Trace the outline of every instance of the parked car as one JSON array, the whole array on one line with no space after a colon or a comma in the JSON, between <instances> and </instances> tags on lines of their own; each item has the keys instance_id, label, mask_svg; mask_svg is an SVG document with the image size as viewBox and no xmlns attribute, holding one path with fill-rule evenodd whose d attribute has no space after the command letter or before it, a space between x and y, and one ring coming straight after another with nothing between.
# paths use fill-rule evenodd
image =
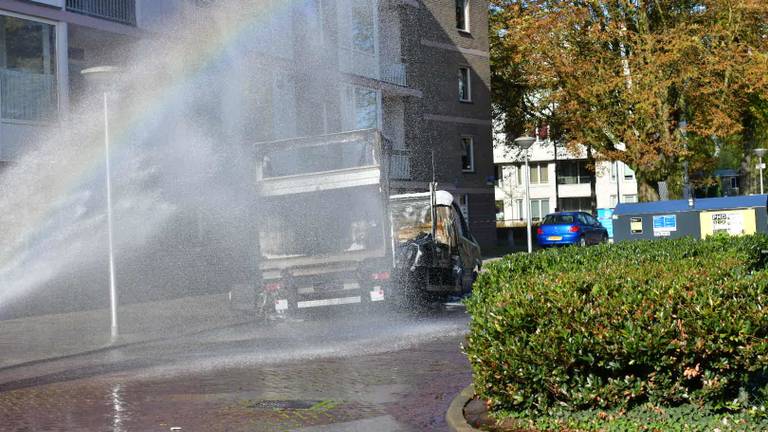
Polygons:
<instances>
[{"instance_id":1,"label":"parked car","mask_svg":"<svg viewBox=\"0 0 768 432\"><path fill-rule=\"evenodd\" d=\"M596 219L592 215L582 212L558 212L546 216L541 224L537 229L537 241L540 246L544 247L562 245L578 245L583 246L602 243L608 241L608 233L605 227Z\"/></svg>"}]
</instances>

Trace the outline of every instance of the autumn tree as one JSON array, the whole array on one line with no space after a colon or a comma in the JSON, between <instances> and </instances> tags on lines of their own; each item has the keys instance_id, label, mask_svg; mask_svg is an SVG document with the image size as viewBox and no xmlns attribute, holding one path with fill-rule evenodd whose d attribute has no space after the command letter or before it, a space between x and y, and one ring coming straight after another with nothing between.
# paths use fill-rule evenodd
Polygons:
<instances>
[{"instance_id":1,"label":"autumn tree","mask_svg":"<svg viewBox=\"0 0 768 432\"><path fill-rule=\"evenodd\" d=\"M768 3L764 0L491 0L492 74L496 115L506 120L506 130L513 135L544 121L551 125L554 136L571 146L582 144L594 149L599 158L622 160L636 171L642 200L658 200L658 182L681 176L683 166L688 164L692 172L712 166L722 146L737 143L751 122L757 125L766 118L754 113L755 106L763 106L768 99Z\"/></svg>"}]
</instances>

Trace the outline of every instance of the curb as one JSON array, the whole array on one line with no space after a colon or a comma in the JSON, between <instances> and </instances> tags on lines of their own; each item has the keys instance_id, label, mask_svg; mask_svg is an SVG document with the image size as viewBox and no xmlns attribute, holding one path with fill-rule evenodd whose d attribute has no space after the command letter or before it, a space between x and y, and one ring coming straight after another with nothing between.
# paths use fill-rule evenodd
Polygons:
<instances>
[{"instance_id":1,"label":"curb","mask_svg":"<svg viewBox=\"0 0 768 432\"><path fill-rule=\"evenodd\" d=\"M451 432L482 432L479 430L469 425L464 416L464 406L473 398L475 394L473 385L469 385L458 394L452 401L446 414L446 421Z\"/></svg>"}]
</instances>

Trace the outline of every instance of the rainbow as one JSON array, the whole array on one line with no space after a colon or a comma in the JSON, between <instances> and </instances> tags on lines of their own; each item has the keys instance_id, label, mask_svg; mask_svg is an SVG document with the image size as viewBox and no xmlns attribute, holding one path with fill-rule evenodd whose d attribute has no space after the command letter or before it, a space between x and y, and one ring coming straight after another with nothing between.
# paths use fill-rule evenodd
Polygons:
<instances>
[{"instance_id":1,"label":"rainbow","mask_svg":"<svg viewBox=\"0 0 768 432\"><path fill-rule=\"evenodd\" d=\"M205 78L218 74L229 64L233 54L251 47L263 38L264 28L276 17L286 16L297 7L305 8L306 13L313 13L307 8L308 0L261 0L256 5L254 1L245 1L250 6L256 6L244 13L243 9L228 5L225 9L217 9L227 24L220 32L202 31L210 28L211 19L205 21L206 26L184 26L196 34L206 35L201 38L183 39L167 44L184 61L170 62L170 70L164 70L163 76L174 78L146 92L148 97L138 98L139 104L132 100L121 119L113 125L110 138L110 159L120 161L136 136L161 127L164 120L183 104L190 92L205 84ZM105 175L105 146L78 146L76 155L70 152L70 158L63 164L65 169L41 174L40 180L51 184L41 185L47 190L48 204L26 209L26 222L14 238L16 247L7 250L0 258L0 276L16 269L8 269L18 265L18 254L23 253L24 245L37 245L43 243L52 233L58 208L54 205L59 199L91 185L101 185ZM103 138L103 117L100 110L83 111L71 117L87 121L67 123L82 125L68 134L79 142L97 142ZM143 55L129 71L143 70L159 54ZM17 167L8 171L7 177L12 177L17 170L29 169L26 165L36 166L36 161L22 159ZM56 148L60 137L53 137L43 146L43 150ZM141 83L131 82L132 76L128 75L124 80L130 86L139 88ZM20 196L17 202L25 202Z\"/></svg>"}]
</instances>

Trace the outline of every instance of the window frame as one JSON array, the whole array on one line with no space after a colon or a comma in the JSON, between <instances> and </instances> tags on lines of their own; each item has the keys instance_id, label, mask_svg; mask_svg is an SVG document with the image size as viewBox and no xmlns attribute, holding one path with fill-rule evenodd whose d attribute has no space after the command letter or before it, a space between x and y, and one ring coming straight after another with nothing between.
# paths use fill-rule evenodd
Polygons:
<instances>
[{"instance_id":1,"label":"window frame","mask_svg":"<svg viewBox=\"0 0 768 432\"><path fill-rule=\"evenodd\" d=\"M474 135L461 135L459 139L460 144L462 152L462 158L464 158L465 150L464 143L467 138L470 146L468 154L469 156L469 168L466 169L462 159L462 171L464 173L475 173L474 143Z\"/></svg>"},{"instance_id":2,"label":"window frame","mask_svg":"<svg viewBox=\"0 0 768 432\"><path fill-rule=\"evenodd\" d=\"M531 185L544 185L549 184L548 167L548 163L533 163L529 165L530 172L529 174L531 181L530 180ZM542 181L542 171L547 180ZM536 179L534 182L533 175L532 175L535 171L536 175Z\"/></svg>"},{"instance_id":3,"label":"window frame","mask_svg":"<svg viewBox=\"0 0 768 432\"><path fill-rule=\"evenodd\" d=\"M54 94L53 114L51 119L16 119L2 116L2 107L0 107L0 119L3 123L10 124L41 126L47 126L55 123L61 121L63 107L62 94L66 92L63 86L69 86L69 83L63 83L61 75L61 68L59 55L62 47L60 37L61 22L36 16L2 10L0 15L41 24L45 24L51 26L53 39L51 47L52 51L51 60Z\"/></svg>"},{"instance_id":4,"label":"window frame","mask_svg":"<svg viewBox=\"0 0 768 432\"><path fill-rule=\"evenodd\" d=\"M461 32L467 33L471 33L470 16L470 4L471 0L456 0L456 2L463 1L463 9L461 12L463 16L464 25L463 27L459 26L458 13L460 5L456 4L456 13L457 11L456 20L456 29Z\"/></svg>"},{"instance_id":5,"label":"window frame","mask_svg":"<svg viewBox=\"0 0 768 432\"><path fill-rule=\"evenodd\" d=\"M470 66L466 65L462 65L458 67L459 75L459 93L458 98L459 102L466 103L472 103L472 80L471 76L472 74L472 70ZM463 69L467 71L466 76L466 86L465 84L467 98L463 98L461 87L463 83L463 77L462 73Z\"/></svg>"},{"instance_id":6,"label":"window frame","mask_svg":"<svg viewBox=\"0 0 768 432\"><path fill-rule=\"evenodd\" d=\"M550 204L549 206L550 198L537 198L530 200L531 204L531 221L543 221L546 215L550 213ZM543 209L543 203L545 200L547 203L547 212L542 211ZM534 207L537 209L538 217L535 217L533 211Z\"/></svg>"}]
</instances>

